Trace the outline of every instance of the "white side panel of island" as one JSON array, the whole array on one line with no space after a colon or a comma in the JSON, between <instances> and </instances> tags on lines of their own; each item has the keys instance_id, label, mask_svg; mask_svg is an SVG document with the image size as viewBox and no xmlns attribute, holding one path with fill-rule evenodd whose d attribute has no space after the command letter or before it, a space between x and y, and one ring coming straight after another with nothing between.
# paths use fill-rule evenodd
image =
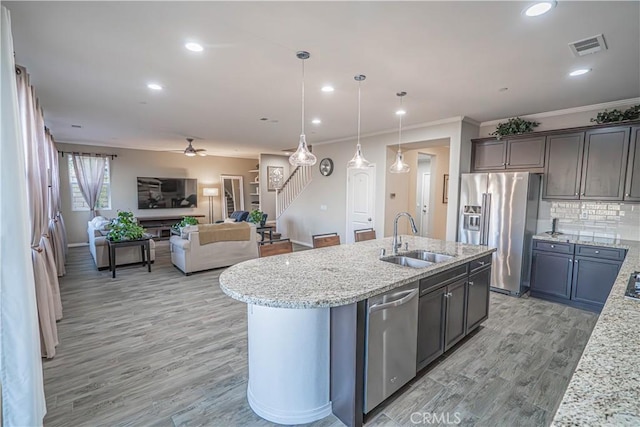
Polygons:
<instances>
[{"instance_id":1,"label":"white side panel of island","mask_svg":"<svg viewBox=\"0 0 640 427\"><path fill-rule=\"evenodd\" d=\"M249 405L261 417L272 422L289 425L308 423L324 418L332 413L330 398L330 308L299 309L275 308L248 304L248 352L249 380L247 394Z\"/></svg>"}]
</instances>

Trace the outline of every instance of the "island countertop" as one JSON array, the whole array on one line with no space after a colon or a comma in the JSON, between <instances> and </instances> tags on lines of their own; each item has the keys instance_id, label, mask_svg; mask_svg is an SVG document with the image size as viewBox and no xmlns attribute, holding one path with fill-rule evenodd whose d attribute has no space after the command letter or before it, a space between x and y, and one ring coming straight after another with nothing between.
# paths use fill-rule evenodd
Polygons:
<instances>
[{"instance_id":1,"label":"island countertop","mask_svg":"<svg viewBox=\"0 0 640 427\"><path fill-rule=\"evenodd\" d=\"M250 304L282 308L307 308L334 307L354 303L490 254L496 250L485 246L478 246L413 236L402 236L403 245L408 242L410 251L421 249L454 256L451 260L423 268L404 267L380 260L380 250L384 248L390 253L392 238L387 238L335 246L246 261L229 268L220 275L220 286L224 293L237 300Z\"/></svg>"},{"instance_id":2,"label":"island countertop","mask_svg":"<svg viewBox=\"0 0 640 427\"><path fill-rule=\"evenodd\" d=\"M640 408L638 404L640 397L640 377L637 368L640 363L640 336L635 332L635 327L640 324L640 302L623 298L630 275L640 269L640 242L617 239L595 238L570 235L560 235L556 237L541 235L533 237L536 239L606 247L624 248L628 251L609 296L594 328L552 423L553 426L596 425L640 425Z\"/></svg>"}]
</instances>

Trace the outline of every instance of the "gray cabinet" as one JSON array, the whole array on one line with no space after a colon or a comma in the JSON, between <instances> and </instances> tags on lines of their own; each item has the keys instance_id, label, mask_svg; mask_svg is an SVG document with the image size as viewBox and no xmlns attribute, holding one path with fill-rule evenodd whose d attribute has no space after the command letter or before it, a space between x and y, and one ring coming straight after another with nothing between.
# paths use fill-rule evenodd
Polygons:
<instances>
[{"instance_id":1,"label":"gray cabinet","mask_svg":"<svg viewBox=\"0 0 640 427\"><path fill-rule=\"evenodd\" d=\"M418 333L417 358L418 371L444 353L444 345L445 301L446 287L444 287L420 297L419 302Z\"/></svg>"},{"instance_id":2,"label":"gray cabinet","mask_svg":"<svg viewBox=\"0 0 640 427\"><path fill-rule=\"evenodd\" d=\"M545 153L545 144L546 138L542 136L538 137L509 140L507 141L506 162L506 169L517 169L540 168L544 167Z\"/></svg>"},{"instance_id":3,"label":"gray cabinet","mask_svg":"<svg viewBox=\"0 0 640 427\"><path fill-rule=\"evenodd\" d=\"M640 127L633 127L631 130L631 137L628 157L626 183L625 184L624 201L631 201L640 202Z\"/></svg>"},{"instance_id":4,"label":"gray cabinet","mask_svg":"<svg viewBox=\"0 0 640 427\"><path fill-rule=\"evenodd\" d=\"M470 275L467 284L467 288L466 329L466 335L481 325L479 324L488 318L491 269L487 268Z\"/></svg>"},{"instance_id":5,"label":"gray cabinet","mask_svg":"<svg viewBox=\"0 0 640 427\"><path fill-rule=\"evenodd\" d=\"M473 145L473 166L474 170L479 171L503 169L505 168L506 160L506 141L501 140L499 141L486 141L475 143Z\"/></svg>"},{"instance_id":6,"label":"gray cabinet","mask_svg":"<svg viewBox=\"0 0 640 427\"><path fill-rule=\"evenodd\" d=\"M551 252L538 251L534 250L532 256L532 266L530 287L530 291L533 296L544 294L562 299L569 299L571 294L571 282L573 262L572 255L563 254Z\"/></svg>"},{"instance_id":7,"label":"gray cabinet","mask_svg":"<svg viewBox=\"0 0 640 427\"><path fill-rule=\"evenodd\" d=\"M536 239L532 256L531 286L530 295L594 311L600 311L606 301L620 269L626 253L624 249L560 243L542 242ZM567 247L572 251L566 254Z\"/></svg>"},{"instance_id":8,"label":"gray cabinet","mask_svg":"<svg viewBox=\"0 0 640 427\"><path fill-rule=\"evenodd\" d=\"M601 309L604 305L618 274L621 265L620 261L582 257L576 257L574 261L573 273L572 292L571 296L572 300L583 303L593 305Z\"/></svg>"},{"instance_id":9,"label":"gray cabinet","mask_svg":"<svg viewBox=\"0 0 640 427\"><path fill-rule=\"evenodd\" d=\"M554 135L547 136L545 158L545 169L543 181L543 199L557 199L566 200L579 199L580 184L580 180L582 173L582 163L584 144L584 132Z\"/></svg>"},{"instance_id":10,"label":"gray cabinet","mask_svg":"<svg viewBox=\"0 0 640 427\"><path fill-rule=\"evenodd\" d=\"M445 351L453 346L465 336L466 328L466 312L465 308L466 296L466 289L467 279L463 279L448 286L445 295L446 308L445 313Z\"/></svg>"},{"instance_id":11,"label":"gray cabinet","mask_svg":"<svg viewBox=\"0 0 640 427\"><path fill-rule=\"evenodd\" d=\"M494 140L475 142L472 147L473 153L473 169L476 171L485 171L511 169L522 169L541 168L544 166L545 148L545 136L514 139L506 140Z\"/></svg>"},{"instance_id":12,"label":"gray cabinet","mask_svg":"<svg viewBox=\"0 0 640 427\"><path fill-rule=\"evenodd\" d=\"M610 201L623 200L629 143L630 127L615 127L588 131L585 138L581 182L580 199L587 200L606 200Z\"/></svg>"}]
</instances>

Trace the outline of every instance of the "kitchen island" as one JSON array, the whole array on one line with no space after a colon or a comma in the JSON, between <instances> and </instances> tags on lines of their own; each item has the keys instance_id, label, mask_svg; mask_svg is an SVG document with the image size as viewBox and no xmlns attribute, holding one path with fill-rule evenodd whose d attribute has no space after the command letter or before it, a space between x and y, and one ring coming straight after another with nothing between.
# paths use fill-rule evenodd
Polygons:
<instances>
[{"instance_id":1,"label":"kitchen island","mask_svg":"<svg viewBox=\"0 0 640 427\"><path fill-rule=\"evenodd\" d=\"M430 293L438 288L432 277L446 277L447 271L463 272L462 284L463 306L467 307L468 284L468 271L474 268L488 270L491 263L491 248L403 235L403 242L407 243L410 251L420 249L453 257L423 268L409 268L380 260L381 247L390 250L391 238L336 246L247 261L227 269L220 277L221 290L231 297L248 304L248 335L249 383L247 393L249 404L256 413L267 420L284 424L297 424L315 421L333 413L348 425L361 425L363 418L365 314L366 301L370 298L411 284L427 286ZM486 288L486 303L488 307L488 282ZM465 314L462 324L467 327ZM476 261L477 267L470 267Z\"/></svg>"},{"instance_id":2,"label":"kitchen island","mask_svg":"<svg viewBox=\"0 0 640 427\"><path fill-rule=\"evenodd\" d=\"M552 424L557 427L578 425L591 426L601 425L622 426L640 425L640 410L638 404L640 397L640 377L637 373L637 367L640 363L640 338L635 330L636 325L640 325L640 301L630 300L623 297L631 274L640 271L640 242L617 239L598 238L572 235L560 235L556 237L541 235L533 238L539 240L626 249L627 253L621 268L566 391Z\"/></svg>"}]
</instances>

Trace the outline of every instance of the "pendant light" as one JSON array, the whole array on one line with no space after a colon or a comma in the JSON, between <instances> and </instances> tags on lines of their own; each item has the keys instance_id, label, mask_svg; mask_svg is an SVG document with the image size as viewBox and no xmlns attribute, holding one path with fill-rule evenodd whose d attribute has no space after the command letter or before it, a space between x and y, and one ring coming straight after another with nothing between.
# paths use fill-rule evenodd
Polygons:
<instances>
[{"instance_id":1,"label":"pendant light","mask_svg":"<svg viewBox=\"0 0 640 427\"><path fill-rule=\"evenodd\" d=\"M399 127L398 146L398 150L396 154L396 158L395 162L391 165L390 169L390 173L409 173L410 169L409 165L403 161L403 155L401 149L402 122L402 117L406 112L402 108L402 102L403 98L407 93L403 91L396 94L400 99L400 109L396 113L399 117Z\"/></svg>"},{"instance_id":2,"label":"pendant light","mask_svg":"<svg viewBox=\"0 0 640 427\"><path fill-rule=\"evenodd\" d=\"M352 168L363 169L367 168L371 166L370 162L365 159L362 153L360 141L361 108L361 82L366 79L366 75L357 75L353 78L358 82L358 120L357 137L357 141L356 152L354 156L347 164L347 168Z\"/></svg>"},{"instance_id":3,"label":"pendant light","mask_svg":"<svg viewBox=\"0 0 640 427\"><path fill-rule=\"evenodd\" d=\"M317 160L315 155L309 151L307 146L304 128L305 122L305 84L304 79L305 75L304 70L304 61L310 57L309 52L304 51L300 51L296 53L297 58L302 60L302 114L301 129L302 127L298 148L289 158L289 163L294 166L311 166L315 164Z\"/></svg>"}]
</instances>

